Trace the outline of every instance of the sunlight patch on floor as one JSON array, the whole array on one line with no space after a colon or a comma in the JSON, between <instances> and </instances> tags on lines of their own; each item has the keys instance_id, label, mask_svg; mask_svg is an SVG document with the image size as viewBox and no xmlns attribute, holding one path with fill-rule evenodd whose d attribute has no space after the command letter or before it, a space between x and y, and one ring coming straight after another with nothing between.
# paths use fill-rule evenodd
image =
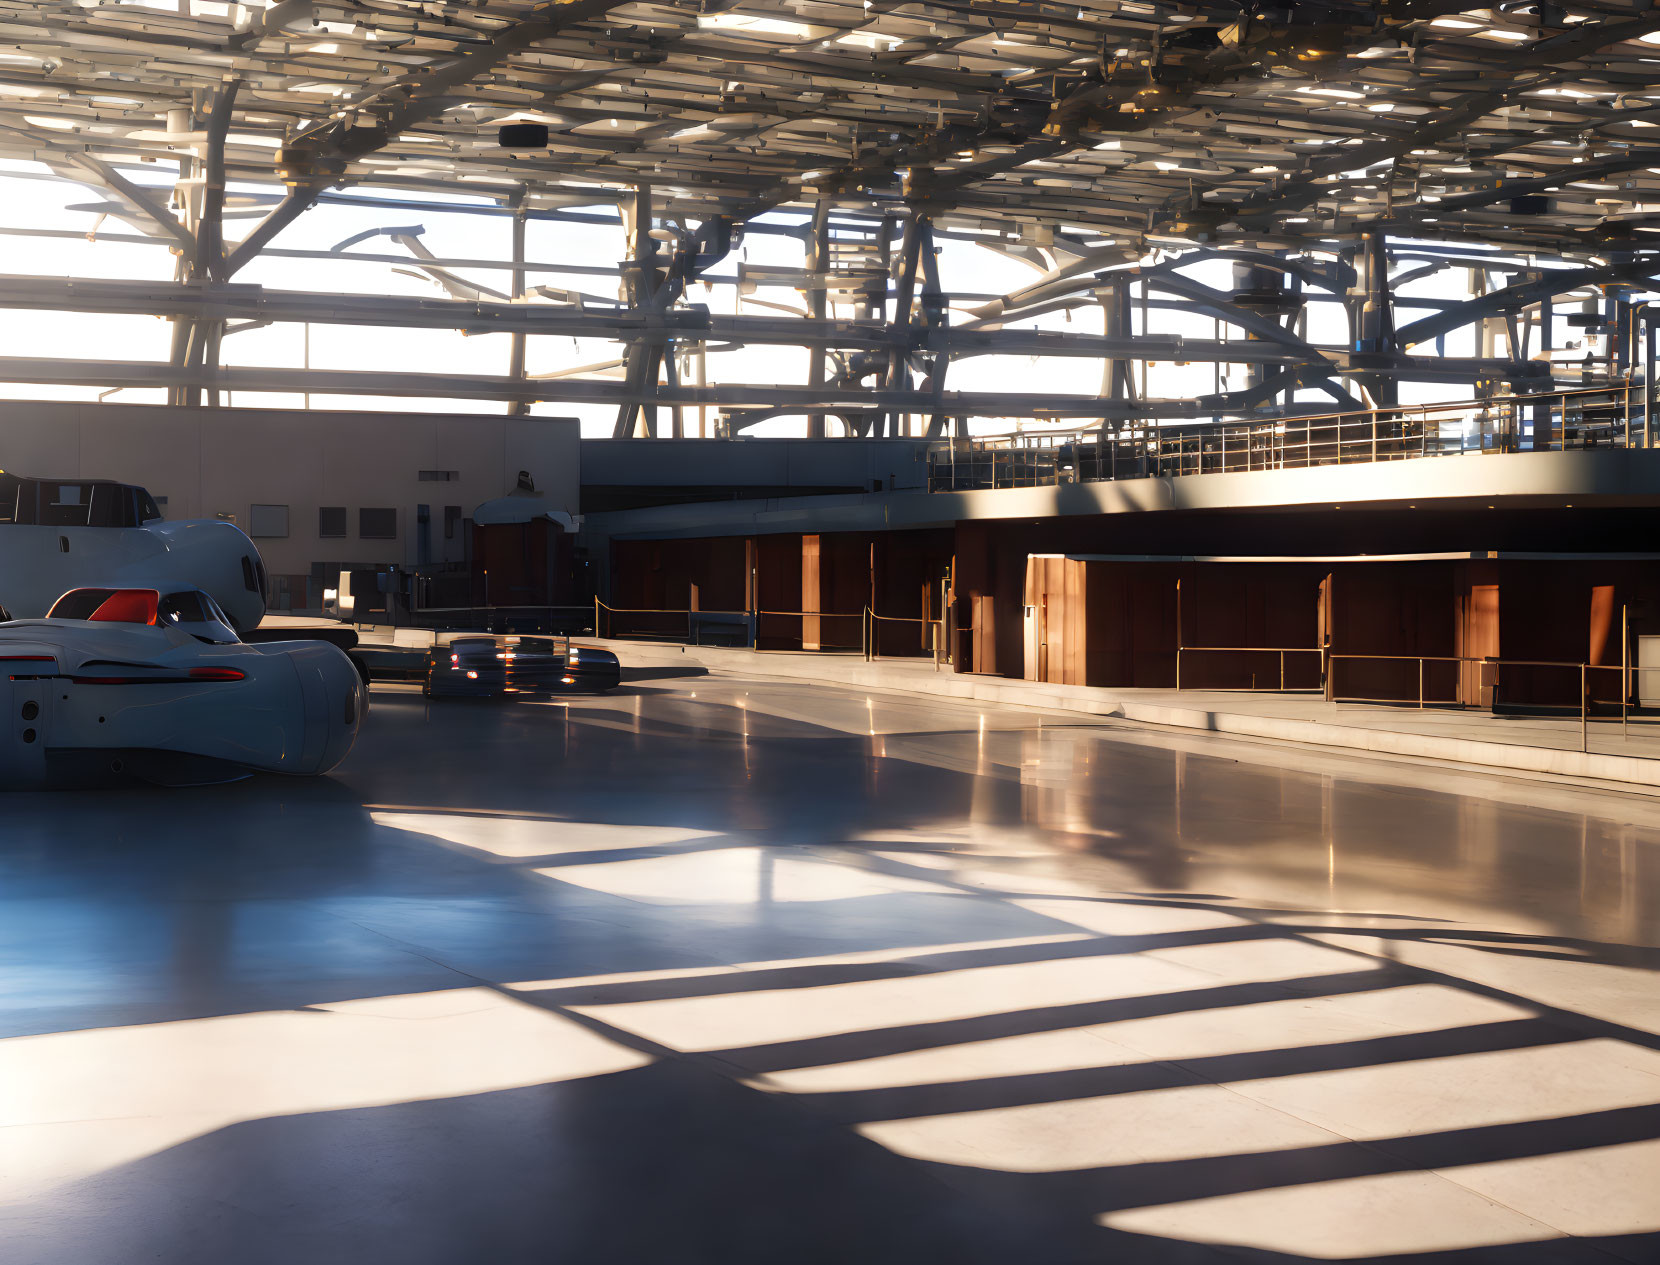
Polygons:
<instances>
[{"instance_id":1,"label":"sunlight patch on floor","mask_svg":"<svg viewBox=\"0 0 1660 1265\"><path fill-rule=\"evenodd\" d=\"M858 1132L900 1155L936 1163L1023 1173L1043 1173L1251 1154L1339 1144L1343 1140L1331 1132L1243 1098L1220 1086L1200 1084L1174 1089L1149 1091L857 1125Z\"/></svg>"},{"instance_id":2,"label":"sunlight patch on floor","mask_svg":"<svg viewBox=\"0 0 1660 1265\"><path fill-rule=\"evenodd\" d=\"M1093 893L1088 898L1071 900L1024 897L1011 902L1024 909L1104 935L1139 936L1170 934L1249 925L1248 920L1224 911L1176 904L1140 903L1131 900L1106 898Z\"/></svg>"},{"instance_id":3,"label":"sunlight patch on floor","mask_svg":"<svg viewBox=\"0 0 1660 1265\"><path fill-rule=\"evenodd\" d=\"M406 831L504 858L524 858L636 848L665 847L694 840L719 838L719 834L702 829L632 825L448 813L376 812L369 814L376 825Z\"/></svg>"},{"instance_id":4,"label":"sunlight patch on floor","mask_svg":"<svg viewBox=\"0 0 1660 1265\"><path fill-rule=\"evenodd\" d=\"M854 866L751 847L736 847L715 851L538 870L543 875L594 891L655 904L752 904L830 901L895 893L952 893L951 887L919 879L880 873Z\"/></svg>"},{"instance_id":5,"label":"sunlight patch on floor","mask_svg":"<svg viewBox=\"0 0 1660 1265\"><path fill-rule=\"evenodd\" d=\"M1181 1012L1113 1023L1107 1031L1112 1038L1154 1059L1187 1059L1305 1047L1452 1030L1471 1025L1532 1018L1532 1011L1442 985L1396 983L1392 986L1325 997L1292 997L1240 1006Z\"/></svg>"},{"instance_id":6,"label":"sunlight patch on floor","mask_svg":"<svg viewBox=\"0 0 1660 1265\"><path fill-rule=\"evenodd\" d=\"M1274 980L1365 970L1379 965L1375 959L1281 935L1274 935L1150 949L1145 952L1148 957L1212 976L1214 980L1235 983Z\"/></svg>"},{"instance_id":7,"label":"sunlight patch on floor","mask_svg":"<svg viewBox=\"0 0 1660 1265\"><path fill-rule=\"evenodd\" d=\"M1510 943L1501 937L1486 942L1478 936L1459 938L1447 933L1441 940L1420 935L1403 939L1358 933L1320 932L1315 935L1322 942L1391 957L1408 965L1441 972L1587 1016L1660 1035L1660 987L1655 987L1655 972L1649 967L1583 960L1578 951L1546 945L1532 949Z\"/></svg>"},{"instance_id":8,"label":"sunlight patch on floor","mask_svg":"<svg viewBox=\"0 0 1660 1265\"><path fill-rule=\"evenodd\" d=\"M651 1061L571 1021L483 987L326 1003L301 1010L252 1013L127 1027L82 1030L0 1040L0 1204L21 1201L55 1185L94 1174L240 1122L285 1115L431 1100L619 1072Z\"/></svg>"},{"instance_id":9,"label":"sunlight patch on floor","mask_svg":"<svg viewBox=\"0 0 1660 1265\"><path fill-rule=\"evenodd\" d=\"M1038 1032L925 1049L861 1060L773 1072L757 1078L759 1087L794 1093L810 1094L943 1085L962 1085L995 1078L1018 1077L1098 1069L1144 1062L1139 1052L1109 1040L1103 1027Z\"/></svg>"},{"instance_id":10,"label":"sunlight patch on floor","mask_svg":"<svg viewBox=\"0 0 1660 1265\"><path fill-rule=\"evenodd\" d=\"M1112 1229L1179 1240L1252 1248L1319 1259L1340 1260L1523 1244L1562 1237L1553 1227L1498 1204L1429 1172L1408 1172L1283 1187L1107 1213L1097 1220Z\"/></svg>"},{"instance_id":11,"label":"sunlight patch on floor","mask_svg":"<svg viewBox=\"0 0 1660 1265\"><path fill-rule=\"evenodd\" d=\"M1384 1139L1660 1104L1660 1053L1609 1040L1584 1040L1566 1044L1534 1046L1231 1082L1236 1092L1354 1139Z\"/></svg>"},{"instance_id":12,"label":"sunlight patch on floor","mask_svg":"<svg viewBox=\"0 0 1660 1265\"><path fill-rule=\"evenodd\" d=\"M1660 1138L1618 1145L1552 1153L1438 1170L1446 1177L1493 1200L1523 1209L1568 1234L1594 1236L1660 1233Z\"/></svg>"},{"instance_id":13,"label":"sunlight patch on floor","mask_svg":"<svg viewBox=\"0 0 1660 1265\"><path fill-rule=\"evenodd\" d=\"M1019 1035L913 1051L863 1060L775 1072L762 1078L768 1087L802 1094L958 1083L989 1078L1078 1071L1167 1060L1202 1059L1303 1048L1452 1029L1474 1023L1527 1017L1526 1011L1439 986L1419 984L1331 998L1293 998L1117 1021L1078 1029Z\"/></svg>"},{"instance_id":14,"label":"sunlight patch on floor","mask_svg":"<svg viewBox=\"0 0 1660 1265\"><path fill-rule=\"evenodd\" d=\"M899 947L753 961L739 963L515 982L502 987L518 991L582 988L634 983L818 967L922 959L938 955L994 949L1012 950L1027 947L1075 943L1089 938L1079 934L1057 934L919 946L911 945Z\"/></svg>"},{"instance_id":15,"label":"sunlight patch on floor","mask_svg":"<svg viewBox=\"0 0 1660 1265\"><path fill-rule=\"evenodd\" d=\"M899 1026L999 1017L1028 1011L1207 988L1216 983L1210 976L1142 955L1107 954L940 970L900 978L746 993L716 997L657 1001L592 1008L596 1017L679 1050L704 1050L850 1034L876 1033ZM1355 959L1343 957L1344 968L1354 970Z\"/></svg>"}]
</instances>

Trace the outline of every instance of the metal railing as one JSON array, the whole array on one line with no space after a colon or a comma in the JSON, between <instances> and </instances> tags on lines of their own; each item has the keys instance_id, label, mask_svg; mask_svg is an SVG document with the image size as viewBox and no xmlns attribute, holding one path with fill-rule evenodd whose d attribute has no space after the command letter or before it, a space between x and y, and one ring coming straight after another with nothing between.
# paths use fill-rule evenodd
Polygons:
<instances>
[{"instance_id":1,"label":"metal railing","mask_svg":"<svg viewBox=\"0 0 1660 1265\"><path fill-rule=\"evenodd\" d=\"M611 639L682 640L679 620L685 620L683 641L687 644L702 644L702 634L705 624L728 627L739 624L744 628L744 644L753 644L755 632L754 623L755 612L735 610L678 608L617 608L596 597L593 601L594 635ZM643 623L657 622L658 627L617 630L616 616L658 616L671 617L674 626L670 627L671 620L637 621Z\"/></svg>"},{"instance_id":2,"label":"metal railing","mask_svg":"<svg viewBox=\"0 0 1660 1265\"><path fill-rule=\"evenodd\" d=\"M1182 655L1196 653L1273 654L1278 656L1278 687L1233 687L1229 689L1218 689L1213 692L1287 692L1286 681L1286 654L1313 654L1321 656L1321 676L1324 677L1324 647L1244 647L1178 646L1176 650L1176 686L1177 690L1183 689L1181 667ZM1321 687L1316 685L1308 689L1317 690Z\"/></svg>"},{"instance_id":3,"label":"metal railing","mask_svg":"<svg viewBox=\"0 0 1660 1265\"><path fill-rule=\"evenodd\" d=\"M1502 668L1536 668L1576 671L1578 675L1578 697L1577 710L1580 722L1582 752L1587 752L1590 709L1596 705L1618 706L1623 732L1629 726L1633 668L1629 663L1611 664L1591 664L1586 662L1508 659L1499 657L1383 655L1332 653L1327 655L1328 673L1333 662L1346 661L1417 662L1418 694L1417 707L1450 706L1465 708L1472 706L1467 698L1426 699L1425 685L1426 665L1430 663L1450 663L1492 668L1492 677L1476 682L1477 692L1491 690L1492 708L1503 705L1501 683ZM1597 699L1592 694L1591 673L1620 673L1618 699ZM1334 689L1330 694L1330 701L1356 703L1410 703L1411 699L1363 697L1337 694ZM1542 707L1550 704L1527 704Z\"/></svg>"},{"instance_id":4,"label":"metal railing","mask_svg":"<svg viewBox=\"0 0 1660 1265\"><path fill-rule=\"evenodd\" d=\"M1481 400L1337 412L1294 418L1167 423L1140 420L1111 431L1100 425L1081 430L940 441L928 448L929 491L1046 486L1062 483L1284 469L1427 458L1477 452L1556 451L1605 447L1650 447L1651 437L1649 391L1640 383L1499 397Z\"/></svg>"},{"instance_id":5,"label":"metal railing","mask_svg":"<svg viewBox=\"0 0 1660 1265\"><path fill-rule=\"evenodd\" d=\"M598 634L593 621L594 607L585 605L498 605L425 607L409 610L407 618L409 627L424 629L464 630L556 633L566 635L572 632Z\"/></svg>"},{"instance_id":6,"label":"metal railing","mask_svg":"<svg viewBox=\"0 0 1660 1265\"><path fill-rule=\"evenodd\" d=\"M777 637L792 638L801 641L800 653L853 653L855 649L852 645L828 644L823 635L823 624L817 626L816 635L809 638L806 618L824 621L843 621L856 619L860 621L860 643L856 650L863 658L869 656L865 610L856 613L814 611L777 611L759 610L754 613L756 617L755 632L751 647L759 653L791 653L760 645L762 637ZM763 631L762 620L768 617L799 618L802 622L799 631L781 634L775 631Z\"/></svg>"},{"instance_id":7,"label":"metal railing","mask_svg":"<svg viewBox=\"0 0 1660 1265\"><path fill-rule=\"evenodd\" d=\"M1202 686L1208 692L1245 692L1268 693L1320 692L1329 702L1346 703L1412 705L1412 697L1338 694L1335 689L1335 663L1352 661L1416 663L1417 667L1416 708L1423 709L1430 706L1466 708L1483 705L1470 702L1468 684L1461 679L1452 698L1430 698L1426 690L1427 665L1443 663L1491 669L1491 676L1473 682L1475 694L1491 690L1489 707L1504 706L1500 681L1503 667L1577 671L1579 680L1578 701L1567 710L1578 712L1582 752L1588 752L1590 711L1595 706L1618 706L1623 733L1628 729L1631 713L1631 699L1636 669L1628 660L1618 664L1593 664L1577 661L1529 660L1471 656L1334 653L1323 647L1259 647L1178 646L1176 652L1176 690L1193 689L1192 683L1182 684L1181 656L1194 653L1274 654L1279 662L1278 685L1222 688ZM1319 685L1305 689L1286 688L1286 658L1287 654L1312 654L1320 656ZM1592 696L1593 673L1620 673L1618 699L1600 699ZM1517 703L1513 706L1558 707L1562 705Z\"/></svg>"},{"instance_id":8,"label":"metal railing","mask_svg":"<svg viewBox=\"0 0 1660 1265\"><path fill-rule=\"evenodd\" d=\"M867 605L866 612L870 625L870 632L866 638L867 660L876 661L884 657L880 650L879 623L916 624L928 629L926 652L932 659L936 672L945 660L946 650L946 621L941 619L918 617L893 617L879 614ZM891 655L887 658L914 658L919 656Z\"/></svg>"},{"instance_id":9,"label":"metal railing","mask_svg":"<svg viewBox=\"0 0 1660 1265\"><path fill-rule=\"evenodd\" d=\"M867 605L857 612L790 610L719 610L676 608L619 608L595 597L591 609L594 635L611 639L666 640L701 645L706 624L741 629L740 643L761 653L803 653L859 654L869 662L884 658L932 658L936 668L949 660L945 620L881 615ZM927 643L918 655L883 655L879 648L878 623L914 623L929 629ZM843 630L851 620L859 621L859 643L842 643L824 635L824 621L836 621L832 627ZM802 642L799 650L782 650L759 643L776 639ZM796 628L779 629L777 619L802 621ZM629 628L627 616L645 617ZM820 621L816 636L808 620ZM617 616L625 617L619 629Z\"/></svg>"}]
</instances>

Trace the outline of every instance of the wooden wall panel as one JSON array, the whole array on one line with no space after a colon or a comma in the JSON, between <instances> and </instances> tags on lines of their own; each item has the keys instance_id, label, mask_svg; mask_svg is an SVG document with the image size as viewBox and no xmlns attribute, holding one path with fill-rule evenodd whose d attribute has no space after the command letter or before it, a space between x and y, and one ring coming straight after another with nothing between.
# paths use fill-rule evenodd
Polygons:
<instances>
[{"instance_id":1,"label":"wooden wall panel","mask_svg":"<svg viewBox=\"0 0 1660 1265\"><path fill-rule=\"evenodd\" d=\"M801 540L801 604L799 609L805 612L821 610L820 571L820 538L816 535L802 535ZM804 615L801 622L802 632L801 649L806 650L820 650L820 619L815 615Z\"/></svg>"},{"instance_id":2,"label":"wooden wall panel","mask_svg":"<svg viewBox=\"0 0 1660 1265\"><path fill-rule=\"evenodd\" d=\"M1391 656L1448 656L1457 654L1459 609L1453 563L1440 561L1336 564L1332 569L1332 653ZM1333 660L1331 688L1339 698L1417 701L1419 694L1419 664L1408 658ZM1458 697L1460 673L1456 665L1445 662L1425 662L1423 680L1426 701L1448 702Z\"/></svg>"},{"instance_id":3,"label":"wooden wall panel","mask_svg":"<svg viewBox=\"0 0 1660 1265\"><path fill-rule=\"evenodd\" d=\"M1500 594L1496 564L1478 562L1459 565L1462 576L1461 591L1458 596L1458 655L1464 660L1459 669L1459 701L1471 706L1492 707L1495 672L1489 665L1474 661L1501 655Z\"/></svg>"},{"instance_id":4,"label":"wooden wall panel","mask_svg":"<svg viewBox=\"0 0 1660 1265\"><path fill-rule=\"evenodd\" d=\"M802 610L802 556L801 537L792 534L756 536L756 599L759 610L788 612ZM803 620L797 615L766 615L758 619L756 640L759 649L800 649Z\"/></svg>"}]
</instances>

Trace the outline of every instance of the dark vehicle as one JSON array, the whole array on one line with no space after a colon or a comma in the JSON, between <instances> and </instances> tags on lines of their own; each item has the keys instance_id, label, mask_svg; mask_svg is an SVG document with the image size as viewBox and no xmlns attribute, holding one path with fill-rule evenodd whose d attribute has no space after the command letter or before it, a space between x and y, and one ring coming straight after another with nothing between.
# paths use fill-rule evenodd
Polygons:
<instances>
[{"instance_id":1,"label":"dark vehicle","mask_svg":"<svg viewBox=\"0 0 1660 1265\"><path fill-rule=\"evenodd\" d=\"M487 697L506 695L590 694L607 691L620 684L620 664L614 653L553 638L465 636L433 649L429 656L423 692L428 696Z\"/></svg>"}]
</instances>

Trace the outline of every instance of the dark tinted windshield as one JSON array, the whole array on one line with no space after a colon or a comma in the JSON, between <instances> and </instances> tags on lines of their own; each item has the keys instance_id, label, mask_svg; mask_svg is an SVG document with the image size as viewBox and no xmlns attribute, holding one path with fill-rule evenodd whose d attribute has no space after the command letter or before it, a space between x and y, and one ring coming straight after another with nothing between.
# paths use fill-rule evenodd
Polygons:
<instances>
[{"instance_id":1,"label":"dark tinted windshield","mask_svg":"<svg viewBox=\"0 0 1660 1265\"><path fill-rule=\"evenodd\" d=\"M114 594L114 589L79 589L63 595L48 613L48 618L85 620Z\"/></svg>"},{"instance_id":2,"label":"dark tinted windshield","mask_svg":"<svg viewBox=\"0 0 1660 1265\"><path fill-rule=\"evenodd\" d=\"M159 619L161 623L173 625L202 641L214 644L228 644L238 641L234 628L210 595L200 590L185 590L163 596L159 604Z\"/></svg>"},{"instance_id":3,"label":"dark tinted windshield","mask_svg":"<svg viewBox=\"0 0 1660 1265\"><path fill-rule=\"evenodd\" d=\"M197 593L207 611L209 619L215 620L229 628L235 628L228 616L210 595L204 592Z\"/></svg>"},{"instance_id":4,"label":"dark tinted windshield","mask_svg":"<svg viewBox=\"0 0 1660 1265\"><path fill-rule=\"evenodd\" d=\"M201 623L215 618L204 606L199 593L191 591L185 591L167 595L162 599L159 612L162 619L175 623Z\"/></svg>"},{"instance_id":5,"label":"dark tinted windshield","mask_svg":"<svg viewBox=\"0 0 1660 1265\"><path fill-rule=\"evenodd\" d=\"M117 623L152 624L157 622L159 596L154 589L74 589L59 599L49 611L47 617L54 619L92 620Z\"/></svg>"}]
</instances>

